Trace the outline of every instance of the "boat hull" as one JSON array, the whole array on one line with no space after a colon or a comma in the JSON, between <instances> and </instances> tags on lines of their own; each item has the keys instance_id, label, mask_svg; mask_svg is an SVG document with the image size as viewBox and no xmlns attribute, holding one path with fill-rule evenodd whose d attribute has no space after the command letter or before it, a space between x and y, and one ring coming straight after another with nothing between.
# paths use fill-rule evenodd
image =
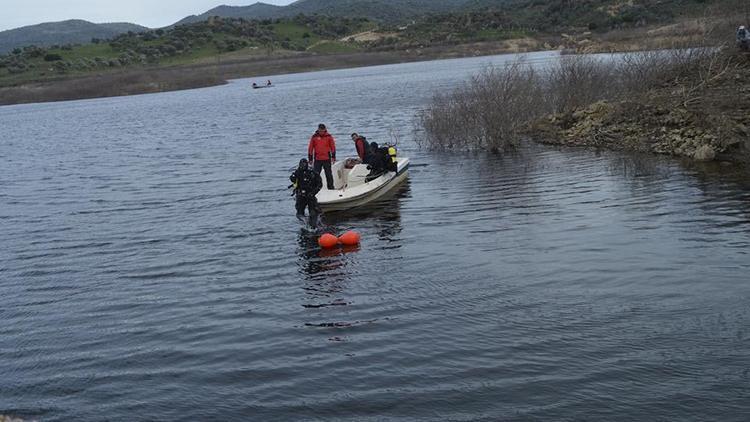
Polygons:
<instances>
[{"instance_id":1,"label":"boat hull","mask_svg":"<svg viewBox=\"0 0 750 422\"><path fill-rule=\"evenodd\" d=\"M377 200L392 191L399 185L406 180L408 173L409 162L408 158L402 158L399 163L398 172L389 172L373 180L356 187L349 189L345 187L341 189L331 190L323 190L316 196L318 203L323 211L342 211L364 206L372 202Z\"/></svg>"}]
</instances>

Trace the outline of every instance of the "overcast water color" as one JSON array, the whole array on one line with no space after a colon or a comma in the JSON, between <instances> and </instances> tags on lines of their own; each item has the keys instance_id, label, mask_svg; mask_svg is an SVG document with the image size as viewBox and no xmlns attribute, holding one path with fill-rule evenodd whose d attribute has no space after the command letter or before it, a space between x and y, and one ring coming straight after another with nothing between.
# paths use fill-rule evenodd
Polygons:
<instances>
[{"instance_id":1,"label":"overcast water color","mask_svg":"<svg viewBox=\"0 0 750 422\"><path fill-rule=\"evenodd\" d=\"M747 175L731 167L703 170L666 158L529 145L503 157L429 152L416 147L412 119L435 92L445 92L490 62L501 63L513 57L499 56L265 77L276 87L253 91L247 79L220 87L131 97L0 107L0 359L0 413L41 421L324 420L697 420L746 421L750 416L750 192ZM332 231L355 229L363 235L360 248L343 252L321 253L313 236L298 225L287 184L290 171L305 154L308 138L322 121L337 139L340 159L355 152L348 135L354 130L380 143L398 138L399 153L412 159L409 182L371 210L326 217ZM527 60L540 67L559 58L553 53L534 53Z\"/></svg>"}]
</instances>

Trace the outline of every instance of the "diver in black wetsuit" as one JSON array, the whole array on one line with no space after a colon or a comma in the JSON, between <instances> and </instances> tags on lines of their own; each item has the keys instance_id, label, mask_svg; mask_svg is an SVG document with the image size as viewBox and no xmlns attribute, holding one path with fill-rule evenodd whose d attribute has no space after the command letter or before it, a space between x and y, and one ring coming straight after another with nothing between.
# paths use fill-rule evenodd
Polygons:
<instances>
[{"instance_id":1,"label":"diver in black wetsuit","mask_svg":"<svg viewBox=\"0 0 750 422\"><path fill-rule=\"evenodd\" d=\"M299 219L304 218L305 207L309 209L310 223L314 227L320 213L320 209L316 199L316 195L323 187L321 175L309 167L308 160L304 158L300 160L298 167L290 177L294 191L296 202L296 214Z\"/></svg>"}]
</instances>

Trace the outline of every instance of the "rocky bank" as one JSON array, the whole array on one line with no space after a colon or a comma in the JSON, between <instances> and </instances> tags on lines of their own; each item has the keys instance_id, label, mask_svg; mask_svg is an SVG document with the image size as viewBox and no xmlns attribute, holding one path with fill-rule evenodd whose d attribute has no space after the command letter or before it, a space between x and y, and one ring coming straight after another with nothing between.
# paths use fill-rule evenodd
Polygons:
<instances>
[{"instance_id":1,"label":"rocky bank","mask_svg":"<svg viewBox=\"0 0 750 422\"><path fill-rule=\"evenodd\" d=\"M703 161L717 160L750 163L750 54L729 52L724 55L725 62L716 63L713 69L705 68L685 77L679 77L664 84L620 101L600 101L571 113L549 115L532 124L531 136L544 143L572 146L580 146L684 156Z\"/></svg>"}]
</instances>

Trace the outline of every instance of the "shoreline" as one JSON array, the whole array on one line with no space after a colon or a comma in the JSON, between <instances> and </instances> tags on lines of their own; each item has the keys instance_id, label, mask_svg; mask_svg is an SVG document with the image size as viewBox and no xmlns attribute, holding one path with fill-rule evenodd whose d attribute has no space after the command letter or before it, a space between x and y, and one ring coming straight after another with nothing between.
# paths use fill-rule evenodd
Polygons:
<instances>
[{"instance_id":1,"label":"shoreline","mask_svg":"<svg viewBox=\"0 0 750 422\"><path fill-rule=\"evenodd\" d=\"M553 145L639 152L682 157L705 162L713 161L750 164L750 68L750 55L729 50L718 54L714 63L701 74L687 75L626 99L617 101L598 101L578 109L571 113L558 113L545 116L529 125L527 135L536 142Z\"/></svg>"},{"instance_id":2,"label":"shoreline","mask_svg":"<svg viewBox=\"0 0 750 422\"><path fill-rule=\"evenodd\" d=\"M282 50L261 55L241 51L205 58L191 63L125 67L80 74L55 75L18 82L0 80L0 106L9 105L97 98L165 92L222 85L233 79L381 65L505 54L519 54L546 51L558 51L562 54L597 54L687 48L705 45L708 24L700 19L684 18L671 23L626 29L613 29L603 32L595 32L578 29L568 33L538 33L533 36L491 41L474 41L396 49L379 48L349 53L317 53ZM718 27L728 18L715 18L710 25Z\"/></svg>"},{"instance_id":3,"label":"shoreline","mask_svg":"<svg viewBox=\"0 0 750 422\"><path fill-rule=\"evenodd\" d=\"M308 53L231 59L218 63L214 62L149 68L145 67L86 75L62 77L44 81L34 81L14 86L0 87L0 106L100 98L195 89L226 84L229 80L254 77L404 63L508 54L521 54L545 50L509 42L483 42L450 46L429 47L413 50L326 54L314 54Z\"/></svg>"}]
</instances>

